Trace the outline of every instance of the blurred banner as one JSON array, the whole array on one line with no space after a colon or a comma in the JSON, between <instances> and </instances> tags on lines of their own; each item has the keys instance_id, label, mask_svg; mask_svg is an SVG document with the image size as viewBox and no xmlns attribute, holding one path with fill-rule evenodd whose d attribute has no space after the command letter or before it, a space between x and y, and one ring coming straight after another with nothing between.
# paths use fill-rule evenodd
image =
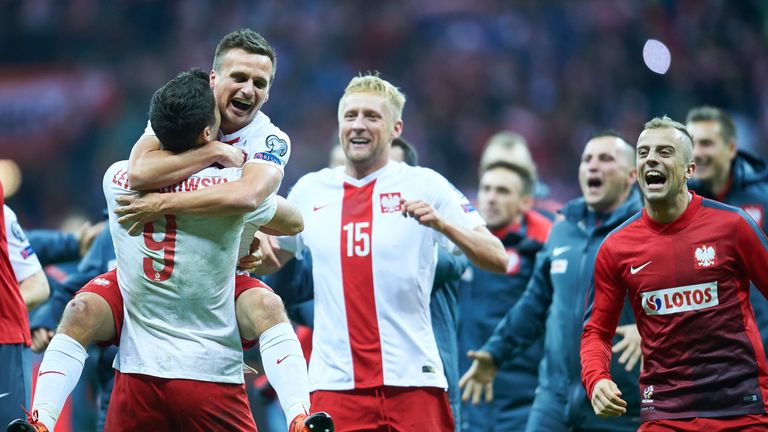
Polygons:
<instances>
[{"instance_id":1,"label":"blurred banner","mask_svg":"<svg viewBox=\"0 0 768 432\"><path fill-rule=\"evenodd\" d=\"M43 71L32 67L10 67L0 68L0 158L13 159L20 163L53 158L68 147L91 127L110 118L114 113L118 96L117 86L112 77L103 71L45 66Z\"/></svg>"}]
</instances>

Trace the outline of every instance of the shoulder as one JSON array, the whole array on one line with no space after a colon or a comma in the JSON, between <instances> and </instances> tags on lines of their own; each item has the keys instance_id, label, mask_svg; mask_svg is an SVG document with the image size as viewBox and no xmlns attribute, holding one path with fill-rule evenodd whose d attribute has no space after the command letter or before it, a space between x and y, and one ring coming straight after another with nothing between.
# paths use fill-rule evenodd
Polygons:
<instances>
[{"instance_id":1,"label":"shoulder","mask_svg":"<svg viewBox=\"0 0 768 432\"><path fill-rule=\"evenodd\" d=\"M300 193L306 190L312 190L328 184L337 183L343 176L343 167L339 167L335 168L325 168L318 171L310 172L299 178L291 189L291 193Z\"/></svg>"},{"instance_id":2,"label":"shoulder","mask_svg":"<svg viewBox=\"0 0 768 432\"><path fill-rule=\"evenodd\" d=\"M290 145L290 140L288 135L272 122L268 116L262 112L259 112L252 123L246 127L249 129L246 131L249 138L263 140L267 144L271 143L274 145Z\"/></svg>"},{"instance_id":3,"label":"shoulder","mask_svg":"<svg viewBox=\"0 0 768 432\"><path fill-rule=\"evenodd\" d=\"M626 220L608 233L602 243L604 245L607 243L619 242L623 240L624 236L629 235L635 228L639 227L641 223L642 211L638 211L632 215Z\"/></svg>"}]
</instances>

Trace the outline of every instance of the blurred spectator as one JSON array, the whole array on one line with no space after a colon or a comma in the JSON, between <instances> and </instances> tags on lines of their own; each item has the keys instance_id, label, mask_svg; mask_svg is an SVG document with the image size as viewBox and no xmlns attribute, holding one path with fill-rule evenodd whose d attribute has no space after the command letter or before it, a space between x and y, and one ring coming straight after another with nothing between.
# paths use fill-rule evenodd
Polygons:
<instances>
[{"instance_id":1,"label":"blurred spectator","mask_svg":"<svg viewBox=\"0 0 768 432\"><path fill-rule=\"evenodd\" d=\"M457 1L334 2L330 0L261 2L257 9L247 0L232 0L222 7L212 0L186 2L91 0L64 2L40 0L24 2L1 2L0 13L0 146L4 157L17 152L26 182L12 204L29 226L55 226L69 209L84 208L92 218L100 211L100 177L109 162L124 158L146 120L145 102L166 77L191 66L210 68L209 56L220 33L244 26L256 28L275 44L281 58L278 83L282 97L269 102L266 113L292 137L297 149L283 184L290 185L303 174L325 165L325 138L334 134L335 106L349 75L373 69L401 84L413 105L405 119L410 137L417 142L425 164L445 174L462 190L472 189L477 180L472 167L489 135L500 129L515 130L527 140L554 199L562 201L577 194L575 164L582 145L599 124L636 137L645 118L660 113L682 116L687 108L698 103L716 104L731 112L745 132L740 146L764 153L768 130L768 57L764 24L768 19L768 4L759 0L729 2L725 0L637 2L594 0L583 2L510 2L501 0ZM659 76L644 67L641 53L645 40L653 38L664 42L672 52L671 69Z\"/></svg>"}]
</instances>

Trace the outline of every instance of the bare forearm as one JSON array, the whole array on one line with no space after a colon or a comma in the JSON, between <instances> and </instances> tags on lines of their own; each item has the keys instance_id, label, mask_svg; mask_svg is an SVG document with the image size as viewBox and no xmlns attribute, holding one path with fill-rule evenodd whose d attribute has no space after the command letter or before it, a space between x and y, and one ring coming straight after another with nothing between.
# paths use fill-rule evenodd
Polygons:
<instances>
[{"instance_id":1,"label":"bare forearm","mask_svg":"<svg viewBox=\"0 0 768 432\"><path fill-rule=\"evenodd\" d=\"M204 145L185 152L176 154L160 149L160 143L155 136L146 135L141 137L131 152L129 163L129 184L133 190L146 191L175 184L183 180L217 161L218 155L213 146Z\"/></svg>"},{"instance_id":2,"label":"bare forearm","mask_svg":"<svg viewBox=\"0 0 768 432\"><path fill-rule=\"evenodd\" d=\"M216 216L243 214L256 210L261 203L272 193L272 189L265 183L254 188L245 183L238 181L229 183L220 184L188 193L172 193L162 194L162 213L198 214Z\"/></svg>"},{"instance_id":3,"label":"bare forearm","mask_svg":"<svg viewBox=\"0 0 768 432\"><path fill-rule=\"evenodd\" d=\"M30 311L44 302L48 299L50 292L50 288L44 272L41 270L20 282L19 287L20 293L28 311Z\"/></svg>"},{"instance_id":4,"label":"bare forearm","mask_svg":"<svg viewBox=\"0 0 768 432\"><path fill-rule=\"evenodd\" d=\"M499 273L504 273L507 267L508 257L501 242L483 227L473 230L458 227L452 224L446 224L441 232L462 250L467 257L475 266L488 271Z\"/></svg>"},{"instance_id":5,"label":"bare forearm","mask_svg":"<svg viewBox=\"0 0 768 432\"><path fill-rule=\"evenodd\" d=\"M303 231L304 226L303 222L303 218L298 210L293 206L283 197L277 195L277 208L275 213L271 220L266 224L262 226L262 231L274 235L295 235Z\"/></svg>"}]
</instances>

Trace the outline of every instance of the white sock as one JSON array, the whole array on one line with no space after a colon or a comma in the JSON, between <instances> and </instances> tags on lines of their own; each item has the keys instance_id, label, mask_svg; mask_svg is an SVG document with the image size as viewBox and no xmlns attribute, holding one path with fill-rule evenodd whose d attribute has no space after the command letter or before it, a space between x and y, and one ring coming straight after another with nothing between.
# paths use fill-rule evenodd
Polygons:
<instances>
[{"instance_id":1,"label":"white sock","mask_svg":"<svg viewBox=\"0 0 768 432\"><path fill-rule=\"evenodd\" d=\"M280 323L265 331L259 339L260 350L263 366L268 380L277 393L282 408L289 424L298 414L308 414L310 406L309 399L309 386L306 363L301 346L293 329L289 323Z\"/></svg>"},{"instance_id":2,"label":"white sock","mask_svg":"<svg viewBox=\"0 0 768 432\"><path fill-rule=\"evenodd\" d=\"M83 346L72 338L64 334L55 334L44 354L37 378L32 410L38 410L38 420L44 424L52 432L67 398L73 390L78 382L84 367L84 363L88 355Z\"/></svg>"}]
</instances>

